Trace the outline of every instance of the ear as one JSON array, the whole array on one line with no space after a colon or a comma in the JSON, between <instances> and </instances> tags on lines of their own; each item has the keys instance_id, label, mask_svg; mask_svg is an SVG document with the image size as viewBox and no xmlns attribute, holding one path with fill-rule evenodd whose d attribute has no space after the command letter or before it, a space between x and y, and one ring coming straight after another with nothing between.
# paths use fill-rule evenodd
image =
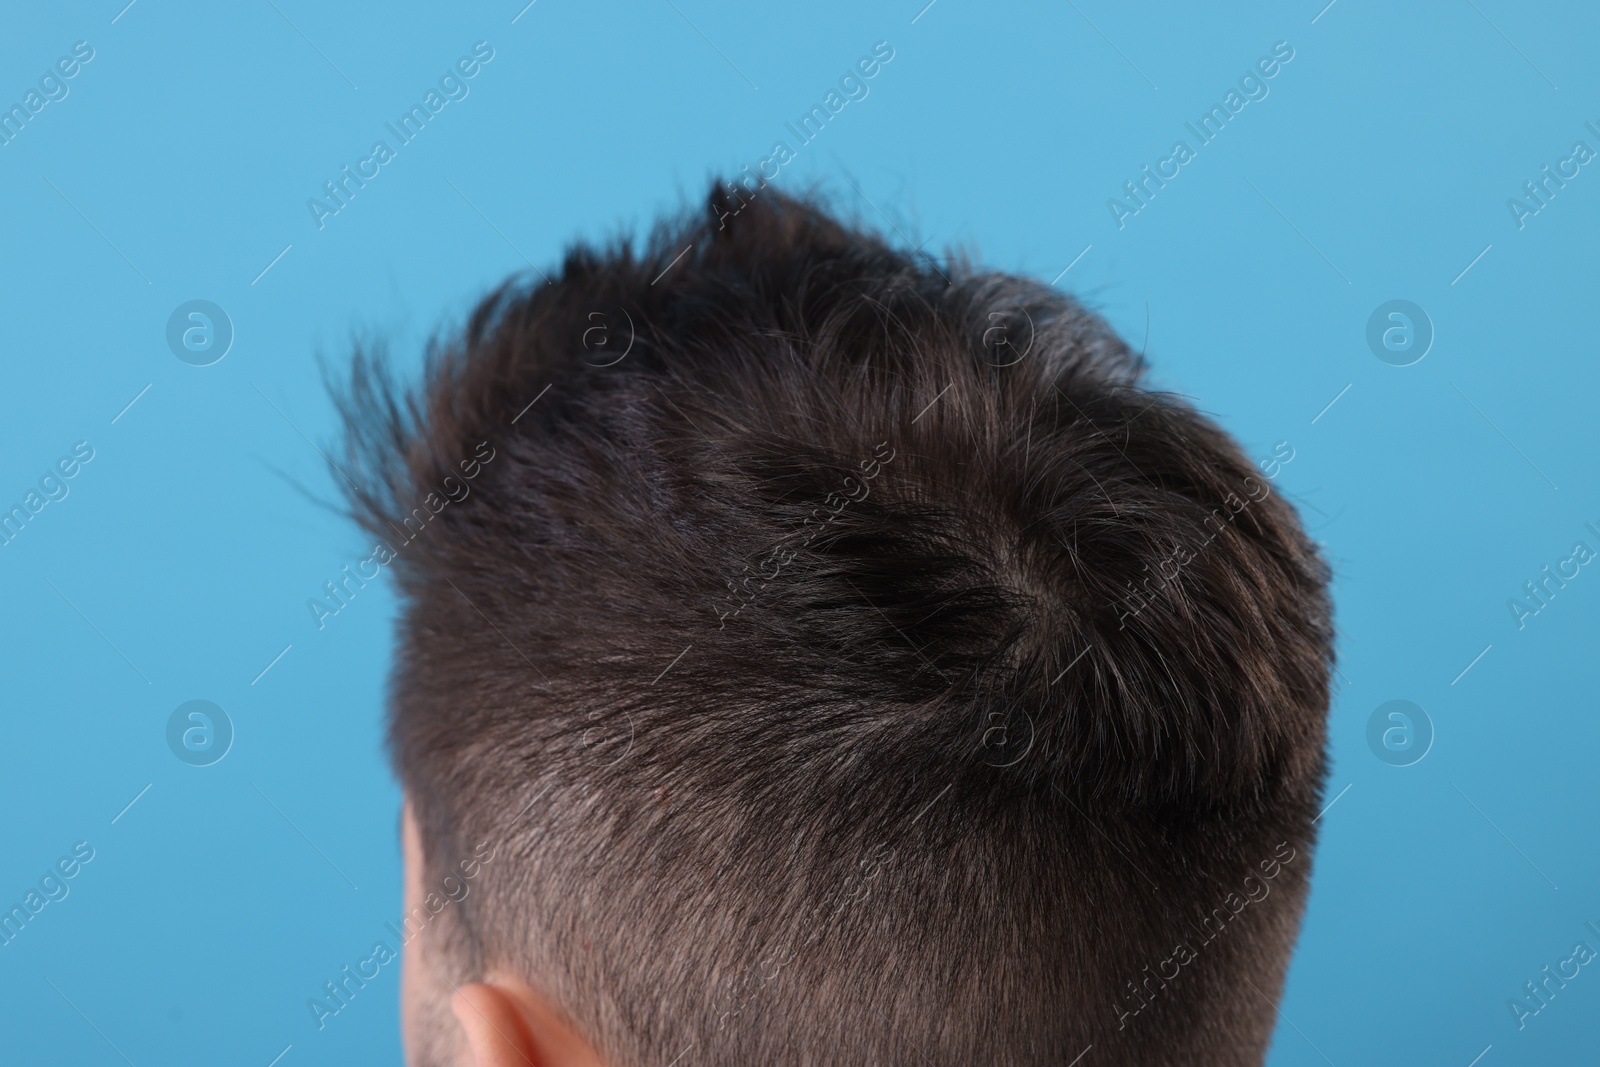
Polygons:
<instances>
[{"instance_id":1,"label":"ear","mask_svg":"<svg viewBox=\"0 0 1600 1067\"><path fill-rule=\"evenodd\" d=\"M452 1010L463 1029L473 1067L604 1067L593 1047L537 992L515 980L472 983L459 988L452 1001Z\"/></svg>"}]
</instances>

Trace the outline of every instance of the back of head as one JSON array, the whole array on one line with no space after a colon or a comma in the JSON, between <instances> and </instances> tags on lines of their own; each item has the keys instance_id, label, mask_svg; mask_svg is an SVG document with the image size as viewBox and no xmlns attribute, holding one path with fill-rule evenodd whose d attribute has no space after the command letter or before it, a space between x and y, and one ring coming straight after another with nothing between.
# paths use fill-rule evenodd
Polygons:
<instances>
[{"instance_id":1,"label":"back of head","mask_svg":"<svg viewBox=\"0 0 1600 1067\"><path fill-rule=\"evenodd\" d=\"M1093 1046L1092 1064L1235 1064L1262 1056L1302 910L1322 774L1332 632L1324 566L1289 508L1223 431L1179 400L1142 387L1143 360L1076 302L1035 281L926 261L831 219L820 207L764 189L745 203L714 192L708 215L663 227L646 247L576 248L553 280L499 290L430 359L422 388L400 397L377 360L360 356L346 403L359 514L391 552L404 599L392 692L391 746L431 867L443 872L485 840L497 848L472 894L441 917L441 952L458 982L499 967L535 982L615 1065L663 1066L688 1046L695 1064L1065 1064Z\"/></svg>"}]
</instances>

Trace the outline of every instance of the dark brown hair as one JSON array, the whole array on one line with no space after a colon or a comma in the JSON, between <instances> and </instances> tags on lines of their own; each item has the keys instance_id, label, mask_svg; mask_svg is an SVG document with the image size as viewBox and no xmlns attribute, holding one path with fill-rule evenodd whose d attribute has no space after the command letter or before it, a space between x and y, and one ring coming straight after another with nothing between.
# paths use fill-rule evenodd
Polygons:
<instances>
[{"instance_id":1,"label":"dark brown hair","mask_svg":"<svg viewBox=\"0 0 1600 1067\"><path fill-rule=\"evenodd\" d=\"M357 514L390 547L404 600L390 698L392 755L418 820L428 868L443 871L485 841L497 849L476 891L441 917L457 981L506 967L548 993L613 1064L661 1067L689 1047L688 1064L1066 1064L1092 1046L1084 1065L1257 1063L1265 1050L1304 901L1321 786L1332 637L1326 568L1289 507L1227 435L1181 400L1143 387L1144 360L1076 301L1037 281L926 259L774 190L719 188L695 216L663 225L645 246L574 247L555 278L509 283L482 302L461 334L435 346L418 390L397 389L380 355L359 354L343 401Z\"/></svg>"}]
</instances>

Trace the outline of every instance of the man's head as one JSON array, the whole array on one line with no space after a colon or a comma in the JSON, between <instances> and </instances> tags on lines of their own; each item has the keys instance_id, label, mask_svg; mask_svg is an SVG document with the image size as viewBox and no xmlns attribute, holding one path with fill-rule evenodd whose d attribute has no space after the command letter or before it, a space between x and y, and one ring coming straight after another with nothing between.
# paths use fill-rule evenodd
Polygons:
<instances>
[{"instance_id":1,"label":"man's head","mask_svg":"<svg viewBox=\"0 0 1600 1067\"><path fill-rule=\"evenodd\" d=\"M406 1030L413 1063L491 1062L493 1039L532 1061L623 1065L962 1063L1089 1064L1233 1064L1261 1057L1304 903L1321 782L1332 636L1326 569L1266 473L1185 402L1142 387L1143 362L1097 318L1047 285L905 253L765 188L745 198L714 192L706 216L662 228L646 248L573 249L554 279L500 289L431 358L420 390L399 394L377 360L361 356L345 400L357 510L405 597L392 684L390 745L407 798L408 910L434 896L406 949Z\"/></svg>"}]
</instances>

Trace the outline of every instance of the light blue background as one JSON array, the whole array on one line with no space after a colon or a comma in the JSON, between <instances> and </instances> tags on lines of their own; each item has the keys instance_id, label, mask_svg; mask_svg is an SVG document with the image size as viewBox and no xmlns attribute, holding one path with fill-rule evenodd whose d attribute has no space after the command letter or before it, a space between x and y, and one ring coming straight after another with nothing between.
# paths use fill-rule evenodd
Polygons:
<instances>
[{"instance_id":1,"label":"light blue background","mask_svg":"<svg viewBox=\"0 0 1600 1067\"><path fill-rule=\"evenodd\" d=\"M96 456L0 555L3 622L0 902L10 904L79 839L97 855L0 955L0 1038L6 1062L303 1065L398 1061L397 968L390 967L319 1033L305 1001L380 938L399 910L398 795L379 748L393 598L385 576L318 632L305 602L367 547L327 506L337 492L317 450L335 431L314 358L342 356L353 335L383 332L408 354L511 271L550 266L572 238L607 236L703 194L709 175L758 161L876 40L890 41L896 57L776 180L782 189L820 182L870 221L884 217L930 249L975 246L988 264L1046 279L1059 278L1150 352L1158 380L1214 413L1258 457L1286 439L1296 456L1280 477L1335 567L1342 677L1331 721L1333 772L1314 889L1270 1061L1277 1065L1443 1064L1541 1064L1592 1060L1600 1033L1600 966L1589 966L1519 1033L1506 1001L1600 922L1597 678L1600 567L1588 567L1519 632L1506 602L1600 522L1594 317L1600 166L1588 166L1519 231L1505 202L1600 120L1599 13L1580 3L1276 4L980 4L965 0L793 4L784 12L702 0L583 5L562 1L460 4L183 3L11 4L0 18L0 100L9 105L80 38L96 56L0 155L1 261L0 503L17 503L51 463L85 438ZM494 47L494 61L321 232L304 205L478 39ZM1218 137L1120 231L1105 204L1280 39L1296 56ZM192 297L220 303L238 332L227 358L205 369L180 363L163 341L168 313ZM1369 313L1391 297L1417 301L1438 331L1428 357L1403 369L1379 362L1363 339ZM1438 732L1428 757L1407 769L1384 765L1366 745L1367 716L1393 697L1420 703ZM167 715L196 697L227 708L238 736L216 766L187 767L165 747Z\"/></svg>"}]
</instances>

